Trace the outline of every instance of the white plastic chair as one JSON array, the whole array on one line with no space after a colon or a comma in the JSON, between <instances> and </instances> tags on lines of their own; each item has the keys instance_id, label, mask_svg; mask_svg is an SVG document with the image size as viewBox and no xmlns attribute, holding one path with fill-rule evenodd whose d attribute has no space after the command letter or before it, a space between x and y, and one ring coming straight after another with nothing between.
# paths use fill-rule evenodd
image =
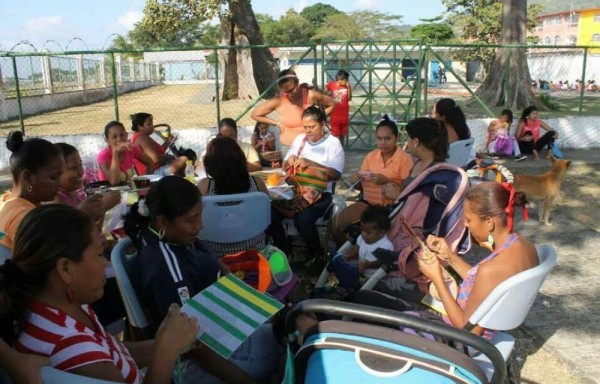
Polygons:
<instances>
[{"instance_id":1,"label":"white plastic chair","mask_svg":"<svg viewBox=\"0 0 600 384\"><path fill-rule=\"evenodd\" d=\"M114 270L117 283L130 324L135 327L139 328L143 330L149 325L145 314L139 301L128 274L126 266L133 258L137 257L137 254L131 255L126 254L127 249L133 244L130 238L127 237L119 240L113 249L111 255L111 262Z\"/></svg>"},{"instance_id":2,"label":"white plastic chair","mask_svg":"<svg viewBox=\"0 0 600 384\"><path fill-rule=\"evenodd\" d=\"M4 264L5 261L12 258L12 250L9 248L5 246L0 244L0 265Z\"/></svg>"},{"instance_id":3,"label":"white plastic chair","mask_svg":"<svg viewBox=\"0 0 600 384\"><path fill-rule=\"evenodd\" d=\"M448 158L447 162L454 165L461 167L465 165L470 161L471 153L473 150L474 139L472 136L471 138L454 142L449 145Z\"/></svg>"},{"instance_id":4,"label":"white plastic chair","mask_svg":"<svg viewBox=\"0 0 600 384\"><path fill-rule=\"evenodd\" d=\"M205 227L199 232L199 237L210 242L221 243L235 243L244 241L253 238L266 230L271 221L271 200L267 194L260 192L249 192L249 193L209 196L202 196L202 202L203 206L202 219Z\"/></svg>"},{"instance_id":5,"label":"white plastic chair","mask_svg":"<svg viewBox=\"0 0 600 384\"><path fill-rule=\"evenodd\" d=\"M466 327L472 329L473 326L478 325L485 328L503 331L514 329L521 325L525 319L546 277L557 263L557 253L551 245L536 245L539 261L539 265L509 278L497 286L479 306L471 316ZM515 344L515 338L506 332L498 332L491 342L501 353L507 363L508 375L510 380L510 368L509 359ZM481 366L489 380L493 373L493 368L489 360L482 354L474 355L474 359Z\"/></svg>"},{"instance_id":6,"label":"white plastic chair","mask_svg":"<svg viewBox=\"0 0 600 384\"><path fill-rule=\"evenodd\" d=\"M78 375L63 371L50 367L43 367L41 371L42 384L112 384L116 382L102 380Z\"/></svg>"}]
</instances>

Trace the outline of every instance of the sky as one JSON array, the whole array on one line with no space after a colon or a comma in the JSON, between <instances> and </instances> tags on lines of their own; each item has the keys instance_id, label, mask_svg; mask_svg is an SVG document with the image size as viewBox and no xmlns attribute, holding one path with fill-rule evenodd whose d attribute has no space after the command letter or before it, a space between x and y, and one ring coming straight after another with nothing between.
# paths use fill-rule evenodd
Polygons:
<instances>
[{"instance_id":1,"label":"sky","mask_svg":"<svg viewBox=\"0 0 600 384\"><path fill-rule=\"evenodd\" d=\"M117 34L125 35L142 17L145 0L102 0L98 1L84 0L0 0L0 51L10 50L18 43L25 40L31 42L37 50L59 51L64 50L94 50L108 48L111 39ZM440 0L337 0L328 1L321 0L322 3L327 3L344 12L359 10L374 10L403 16L403 24L418 24L420 18L432 18L445 11ZM299 12L305 7L320 2L309 0L252 0L252 6L255 13L265 13L277 18L291 8ZM34 51L31 47L20 45L14 51Z\"/></svg>"}]
</instances>

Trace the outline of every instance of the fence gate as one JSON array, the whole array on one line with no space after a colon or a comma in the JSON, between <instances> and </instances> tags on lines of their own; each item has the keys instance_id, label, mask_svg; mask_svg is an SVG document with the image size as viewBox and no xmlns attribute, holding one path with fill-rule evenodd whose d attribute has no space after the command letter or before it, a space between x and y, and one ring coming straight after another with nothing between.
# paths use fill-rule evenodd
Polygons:
<instances>
[{"instance_id":1,"label":"fence gate","mask_svg":"<svg viewBox=\"0 0 600 384\"><path fill-rule=\"evenodd\" d=\"M425 50L419 41L403 40L390 42L363 41L333 42L324 43L321 47L321 83L324 87L329 81L334 80L337 71L344 68L350 75L350 83L352 87L352 99L350 111L350 123L346 147L371 149L376 145L374 134L375 128L384 113L389 113L397 120L400 127L404 126L406 122L418 114L422 92L421 69L425 60Z\"/></svg>"}]
</instances>

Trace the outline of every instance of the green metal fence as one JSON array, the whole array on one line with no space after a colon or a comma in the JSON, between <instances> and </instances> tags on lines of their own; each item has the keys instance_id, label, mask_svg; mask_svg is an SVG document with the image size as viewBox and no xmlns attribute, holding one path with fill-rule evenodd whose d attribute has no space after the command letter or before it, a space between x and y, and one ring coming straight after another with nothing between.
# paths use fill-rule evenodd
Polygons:
<instances>
[{"instance_id":1,"label":"green metal fence","mask_svg":"<svg viewBox=\"0 0 600 384\"><path fill-rule=\"evenodd\" d=\"M264 46L206 47L201 49L177 50L158 49L141 52L95 51L15 53L0 51L0 135L6 135L10 130L20 129L30 135L100 133L108 120L119 119L127 124L128 115L142 111L153 113L156 123L167 122L175 129L214 127L221 117L234 117L242 125L254 125L249 113L262 99L253 80L251 57L254 49L270 49L282 69L293 65L302 81L323 89L340 68L350 72L353 89L350 130L346 145L352 147L372 147L374 143L373 130L383 113L390 113L398 119L401 126L415 116L428 114L432 102L444 96L458 100L468 117L488 117L496 114L504 105L489 105L472 99L486 72L480 62L466 60L482 49L497 49L495 45L425 45L417 41L401 40L395 41L362 41L328 42L317 45L268 47ZM600 48L567 46L506 46L509 50L526 49L531 74L536 83L536 94L548 107L547 115L593 115L598 113L600 93L594 81L600 78ZM230 95L223 87L227 57L234 49L237 55L239 86L237 95ZM278 86L273 83L266 93ZM442 67L446 76L440 76Z\"/></svg>"}]
</instances>

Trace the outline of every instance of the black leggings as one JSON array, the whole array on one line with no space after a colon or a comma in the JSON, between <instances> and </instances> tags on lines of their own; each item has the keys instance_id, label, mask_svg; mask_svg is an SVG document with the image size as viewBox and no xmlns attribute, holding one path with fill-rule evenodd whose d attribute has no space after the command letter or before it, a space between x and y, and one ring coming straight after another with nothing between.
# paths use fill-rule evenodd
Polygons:
<instances>
[{"instance_id":1,"label":"black leggings","mask_svg":"<svg viewBox=\"0 0 600 384\"><path fill-rule=\"evenodd\" d=\"M532 153L534 149L539 152L546 146L550 151L550 145L554 143L555 139L555 131L548 131L541 137L536 142L532 141L518 141L518 143L521 153L530 154Z\"/></svg>"}]
</instances>

